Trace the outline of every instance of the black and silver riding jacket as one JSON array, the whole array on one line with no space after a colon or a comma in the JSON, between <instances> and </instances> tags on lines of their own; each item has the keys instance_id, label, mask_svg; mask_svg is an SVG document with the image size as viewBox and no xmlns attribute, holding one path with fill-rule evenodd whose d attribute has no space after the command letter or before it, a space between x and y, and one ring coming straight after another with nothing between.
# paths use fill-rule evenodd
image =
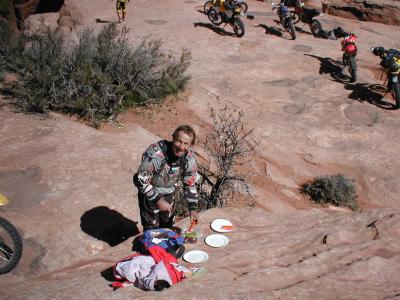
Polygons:
<instances>
[{"instance_id":1,"label":"black and silver riding jacket","mask_svg":"<svg viewBox=\"0 0 400 300\"><path fill-rule=\"evenodd\" d=\"M189 210L197 210L198 195L196 190L197 170L197 163L194 154L191 148L183 157L177 157L173 154L172 147L172 142L162 140L149 146L143 154L141 163L136 174L134 176L134 182L140 193L144 194L149 201L156 201L164 195L174 193L178 180L182 179L184 187L185 198L188 204Z\"/></svg>"}]
</instances>

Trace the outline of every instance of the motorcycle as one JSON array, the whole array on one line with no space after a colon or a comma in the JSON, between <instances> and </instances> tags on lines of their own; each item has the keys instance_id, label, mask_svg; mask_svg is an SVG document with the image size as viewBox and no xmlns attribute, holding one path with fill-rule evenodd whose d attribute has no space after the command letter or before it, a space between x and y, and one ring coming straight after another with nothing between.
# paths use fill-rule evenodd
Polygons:
<instances>
[{"instance_id":1,"label":"motorcycle","mask_svg":"<svg viewBox=\"0 0 400 300\"><path fill-rule=\"evenodd\" d=\"M7 273L14 269L21 259L23 247L22 242L21 236L17 230L9 221L2 217L0 217L0 275ZM4 195L0 194L0 206L8 205L9 201Z\"/></svg>"},{"instance_id":2,"label":"motorcycle","mask_svg":"<svg viewBox=\"0 0 400 300\"><path fill-rule=\"evenodd\" d=\"M291 9L290 12L291 17L293 24L297 24L300 20L299 16L300 8L305 5L304 4L303 1L299 0L288 0L284 1L285 6L289 8L293 8L294 10Z\"/></svg>"},{"instance_id":3,"label":"motorcycle","mask_svg":"<svg viewBox=\"0 0 400 300\"><path fill-rule=\"evenodd\" d=\"M359 38L355 34L346 32L340 27L333 30L335 37L342 38L341 43L341 48L343 52L342 61L343 65L348 67L351 78L351 82L355 82L357 77L357 68L356 61L357 51L356 40Z\"/></svg>"},{"instance_id":4,"label":"motorcycle","mask_svg":"<svg viewBox=\"0 0 400 300\"><path fill-rule=\"evenodd\" d=\"M212 23L217 26L221 25L222 23L229 24L233 27L234 32L237 37L243 37L245 33L245 29L243 21L240 18L240 16L244 15L240 4L235 4L233 11L226 11L224 5L221 3L219 7L214 7L208 10L207 16Z\"/></svg>"},{"instance_id":5,"label":"motorcycle","mask_svg":"<svg viewBox=\"0 0 400 300\"><path fill-rule=\"evenodd\" d=\"M272 10L273 12L276 8L277 10L277 14L280 20L280 22L286 31L289 32L293 40L297 39L296 38L296 34L295 30L290 13L290 10L282 3L277 4L273 2L272 3Z\"/></svg>"},{"instance_id":6,"label":"motorcycle","mask_svg":"<svg viewBox=\"0 0 400 300\"><path fill-rule=\"evenodd\" d=\"M400 85L399 81L400 69L400 51L393 49L386 49L382 47L374 47L370 49L374 55L379 56L381 60L380 64L384 67L384 71L387 75L385 82L387 81L387 90L392 94L394 101L395 99L396 104L395 108L398 109L400 108Z\"/></svg>"},{"instance_id":7,"label":"motorcycle","mask_svg":"<svg viewBox=\"0 0 400 300\"><path fill-rule=\"evenodd\" d=\"M218 0L209 0L207 1L206 1L203 7L204 13L206 13L207 14L209 10L210 9L214 7L219 7L220 5L220 1ZM248 4L244 1L246 0L239 0L235 1L235 4L239 4L241 6L242 10L243 13L247 13L248 9Z\"/></svg>"},{"instance_id":8,"label":"motorcycle","mask_svg":"<svg viewBox=\"0 0 400 300\"><path fill-rule=\"evenodd\" d=\"M321 22L317 19L314 18L322 15L321 11L317 9L313 8L307 8L303 6L299 6L301 7L295 7L295 13L298 18L297 22L293 22L296 23L300 21L304 23L309 25L311 32L315 38L316 37L319 36L322 26ZM292 14L292 18L293 20L293 16Z\"/></svg>"}]
</instances>

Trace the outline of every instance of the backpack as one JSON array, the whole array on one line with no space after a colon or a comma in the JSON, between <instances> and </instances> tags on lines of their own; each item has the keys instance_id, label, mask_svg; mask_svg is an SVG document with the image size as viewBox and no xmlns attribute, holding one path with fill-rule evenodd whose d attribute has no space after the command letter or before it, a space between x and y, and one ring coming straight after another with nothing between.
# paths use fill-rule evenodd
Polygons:
<instances>
[{"instance_id":1,"label":"backpack","mask_svg":"<svg viewBox=\"0 0 400 300\"><path fill-rule=\"evenodd\" d=\"M160 228L158 229L148 229L140 236L137 239L134 243L135 250L142 254L149 254L149 248L154 246L158 246L164 249L171 254L177 258L181 257L185 250L184 243L184 237L178 234L174 231L167 228Z\"/></svg>"}]
</instances>

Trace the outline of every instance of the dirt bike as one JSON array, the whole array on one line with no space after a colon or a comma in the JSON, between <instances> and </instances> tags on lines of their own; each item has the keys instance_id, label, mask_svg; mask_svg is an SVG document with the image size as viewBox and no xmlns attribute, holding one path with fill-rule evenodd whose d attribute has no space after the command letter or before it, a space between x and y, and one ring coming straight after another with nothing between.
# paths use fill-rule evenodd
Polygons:
<instances>
[{"instance_id":1,"label":"dirt bike","mask_svg":"<svg viewBox=\"0 0 400 300\"><path fill-rule=\"evenodd\" d=\"M280 22L286 31L289 32L293 40L297 39L296 38L296 34L294 26L291 18L290 11L284 4L280 3L276 4L277 3L272 2L272 10L273 12L276 8L277 10L277 14L280 20Z\"/></svg>"},{"instance_id":2,"label":"dirt bike","mask_svg":"<svg viewBox=\"0 0 400 300\"><path fill-rule=\"evenodd\" d=\"M214 7L210 9L207 14L209 19L214 25L218 26L223 23L227 24L229 23L233 28L234 32L237 37L243 37L245 33L245 29L243 21L239 17L243 15L242 9L240 4L236 4L232 11L226 11L224 6L222 4L218 7Z\"/></svg>"},{"instance_id":3,"label":"dirt bike","mask_svg":"<svg viewBox=\"0 0 400 300\"><path fill-rule=\"evenodd\" d=\"M206 1L203 7L204 13L208 14L209 9L215 7L219 7L220 5L220 1L218 0L209 0L207 1ZM243 13L247 13L248 9L248 4L244 1L246 0L239 0L235 1L235 4L239 4L241 6L242 10Z\"/></svg>"},{"instance_id":4,"label":"dirt bike","mask_svg":"<svg viewBox=\"0 0 400 300\"><path fill-rule=\"evenodd\" d=\"M316 37L319 36L320 32L322 28L321 22L317 19L314 18L321 15L322 15L321 11L317 9L313 8L307 8L303 6L299 6L301 7L295 7L295 12L298 19L296 23L299 21L309 25L311 32L315 38ZM292 18L293 20L293 16L292 14Z\"/></svg>"},{"instance_id":5,"label":"dirt bike","mask_svg":"<svg viewBox=\"0 0 400 300\"><path fill-rule=\"evenodd\" d=\"M290 1L285 1L284 3L286 7L290 8L290 14L293 24L297 24L300 20L299 14L300 12L300 8L305 5L304 4L303 1L299 0L288 0Z\"/></svg>"},{"instance_id":6,"label":"dirt bike","mask_svg":"<svg viewBox=\"0 0 400 300\"><path fill-rule=\"evenodd\" d=\"M23 249L22 240L20 235L16 228L8 221L4 218L0 217L0 274L4 274L9 272L14 269L19 262L21 258ZM0 206L8 205L9 201L4 195L0 194Z\"/></svg>"},{"instance_id":7,"label":"dirt bike","mask_svg":"<svg viewBox=\"0 0 400 300\"><path fill-rule=\"evenodd\" d=\"M387 75L385 82L387 81L387 90L392 94L394 101L395 99L396 104L395 108L398 109L400 108L400 85L399 81L400 73L400 51L393 49L386 49L382 47L374 47L370 49L374 55L379 56L381 60L380 64L384 67L384 71Z\"/></svg>"},{"instance_id":8,"label":"dirt bike","mask_svg":"<svg viewBox=\"0 0 400 300\"><path fill-rule=\"evenodd\" d=\"M344 33L344 35L342 35L343 39L341 42L342 50L344 52L342 57L342 61L343 65L348 67L351 78L351 82L355 82L357 79L357 67L356 63L357 47L355 43L358 37L352 33Z\"/></svg>"}]
</instances>

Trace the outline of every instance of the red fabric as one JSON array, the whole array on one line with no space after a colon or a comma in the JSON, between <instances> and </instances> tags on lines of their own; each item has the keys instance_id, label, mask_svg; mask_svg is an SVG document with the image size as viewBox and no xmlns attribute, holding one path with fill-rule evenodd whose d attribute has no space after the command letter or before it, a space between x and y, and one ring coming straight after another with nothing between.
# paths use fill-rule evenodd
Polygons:
<instances>
[{"instance_id":1,"label":"red fabric","mask_svg":"<svg viewBox=\"0 0 400 300\"><path fill-rule=\"evenodd\" d=\"M353 35L351 35L347 37L342 41L343 48L343 52L344 51L348 53L352 53L357 51L357 46L355 45L356 39L357 41L357 36Z\"/></svg>"},{"instance_id":2,"label":"red fabric","mask_svg":"<svg viewBox=\"0 0 400 300\"><path fill-rule=\"evenodd\" d=\"M167 252L164 248L157 246L153 246L148 249L148 250L155 261L157 263L161 261L163 261L164 264L170 276L173 283L174 284L178 283L179 282L183 279L183 274L171 265L171 263L178 263L177 259L171 254Z\"/></svg>"}]
</instances>

